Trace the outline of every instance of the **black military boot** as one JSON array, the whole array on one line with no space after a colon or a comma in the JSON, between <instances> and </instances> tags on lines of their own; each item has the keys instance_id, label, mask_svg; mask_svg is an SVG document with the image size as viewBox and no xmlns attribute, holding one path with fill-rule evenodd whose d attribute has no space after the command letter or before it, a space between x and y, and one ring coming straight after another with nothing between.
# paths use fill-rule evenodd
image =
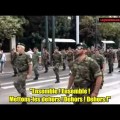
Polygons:
<instances>
[{"instance_id":1,"label":"black military boot","mask_svg":"<svg viewBox=\"0 0 120 120\"><path fill-rule=\"evenodd\" d=\"M18 75L15 74L11 77L16 77Z\"/></svg>"},{"instance_id":2,"label":"black military boot","mask_svg":"<svg viewBox=\"0 0 120 120\"><path fill-rule=\"evenodd\" d=\"M43 73L47 73L49 71L47 70Z\"/></svg>"},{"instance_id":3,"label":"black military boot","mask_svg":"<svg viewBox=\"0 0 120 120\"><path fill-rule=\"evenodd\" d=\"M56 76L56 82L54 83L59 83L60 82L59 77L60 76Z\"/></svg>"},{"instance_id":4,"label":"black military boot","mask_svg":"<svg viewBox=\"0 0 120 120\"><path fill-rule=\"evenodd\" d=\"M36 75L35 76L34 80L38 80L39 75L40 74Z\"/></svg>"}]
</instances>

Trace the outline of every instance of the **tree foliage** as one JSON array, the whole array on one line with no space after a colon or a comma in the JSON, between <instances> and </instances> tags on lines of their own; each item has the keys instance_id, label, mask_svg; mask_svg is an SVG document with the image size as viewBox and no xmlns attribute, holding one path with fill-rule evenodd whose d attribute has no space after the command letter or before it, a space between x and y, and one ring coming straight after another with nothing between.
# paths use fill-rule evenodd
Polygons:
<instances>
[{"instance_id":1,"label":"tree foliage","mask_svg":"<svg viewBox=\"0 0 120 120\"><path fill-rule=\"evenodd\" d=\"M0 39L3 40L6 38L9 39L13 36L11 35L21 35L18 33L21 33L22 35L23 31L22 25L26 23L26 20L22 17L23 18L19 18L16 16L0 16Z\"/></svg>"}]
</instances>

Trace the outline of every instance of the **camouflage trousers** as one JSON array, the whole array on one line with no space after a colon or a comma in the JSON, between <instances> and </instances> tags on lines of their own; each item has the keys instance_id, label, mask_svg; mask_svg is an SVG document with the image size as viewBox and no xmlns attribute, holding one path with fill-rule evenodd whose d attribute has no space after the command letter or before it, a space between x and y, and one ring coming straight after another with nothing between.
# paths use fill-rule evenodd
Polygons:
<instances>
[{"instance_id":1,"label":"camouflage trousers","mask_svg":"<svg viewBox=\"0 0 120 120\"><path fill-rule=\"evenodd\" d=\"M62 62L63 68L64 71L66 68L66 59L63 59L63 64Z\"/></svg>"},{"instance_id":2,"label":"camouflage trousers","mask_svg":"<svg viewBox=\"0 0 120 120\"><path fill-rule=\"evenodd\" d=\"M24 94L25 97L26 95L26 82L27 72L22 72L24 73L19 73L17 74L17 78L14 82L14 85L19 94Z\"/></svg>"},{"instance_id":3,"label":"camouflage trousers","mask_svg":"<svg viewBox=\"0 0 120 120\"><path fill-rule=\"evenodd\" d=\"M55 65L53 69L54 72L56 76L56 78L59 82L59 71L60 63L55 63Z\"/></svg>"},{"instance_id":4,"label":"camouflage trousers","mask_svg":"<svg viewBox=\"0 0 120 120\"><path fill-rule=\"evenodd\" d=\"M48 61L47 60L43 60L43 66L45 67L45 71L48 71Z\"/></svg>"},{"instance_id":5,"label":"camouflage trousers","mask_svg":"<svg viewBox=\"0 0 120 120\"><path fill-rule=\"evenodd\" d=\"M35 76L38 76L39 74L38 70L39 66L39 63L35 63L34 65L33 63L33 69Z\"/></svg>"},{"instance_id":6,"label":"camouflage trousers","mask_svg":"<svg viewBox=\"0 0 120 120\"><path fill-rule=\"evenodd\" d=\"M109 70L110 73L113 72L113 64L114 66L113 62L108 62Z\"/></svg>"},{"instance_id":7,"label":"camouflage trousers","mask_svg":"<svg viewBox=\"0 0 120 120\"><path fill-rule=\"evenodd\" d=\"M92 104L92 102L88 102L86 99L88 96L89 98L92 92L91 93L92 89L91 88L90 93L90 94L86 93L87 94L73 94L72 97L77 97L78 99L78 97L82 98L83 101L81 102L82 101L78 102L72 102L75 104ZM72 88L73 89L86 89L86 90L90 87L88 87L90 83L89 84L86 80L86 82L82 84L79 82L75 82Z\"/></svg>"}]
</instances>

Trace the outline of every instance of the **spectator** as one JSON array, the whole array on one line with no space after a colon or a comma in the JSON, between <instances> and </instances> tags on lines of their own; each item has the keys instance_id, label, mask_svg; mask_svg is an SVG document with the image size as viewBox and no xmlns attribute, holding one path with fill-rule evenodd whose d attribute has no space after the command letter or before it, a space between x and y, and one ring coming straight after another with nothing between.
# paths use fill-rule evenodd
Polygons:
<instances>
[{"instance_id":1,"label":"spectator","mask_svg":"<svg viewBox=\"0 0 120 120\"><path fill-rule=\"evenodd\" d=\"M4 67L4 65L6 61L6 56L4 52L3 51L2 49L0 52L0 71L2 74Z\"/></svg>"}]
</instances>

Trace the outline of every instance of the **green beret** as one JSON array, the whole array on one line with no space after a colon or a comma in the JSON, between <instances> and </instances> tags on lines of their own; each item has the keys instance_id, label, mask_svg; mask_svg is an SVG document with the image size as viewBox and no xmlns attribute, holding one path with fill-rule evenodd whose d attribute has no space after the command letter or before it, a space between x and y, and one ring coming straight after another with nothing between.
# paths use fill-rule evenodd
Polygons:
<instances>
[{"instance_id":1,"label":"green beret","mask_svg":"<svg viewBox=\"0 0 120 120\"><path fill-rule=\"evenodd\" d=\"M77 44L76 47L76 48L80 48L87 49L88 48L86 44L84 43L79 43L81 44Z\"/></svg>"}]
</instances>

